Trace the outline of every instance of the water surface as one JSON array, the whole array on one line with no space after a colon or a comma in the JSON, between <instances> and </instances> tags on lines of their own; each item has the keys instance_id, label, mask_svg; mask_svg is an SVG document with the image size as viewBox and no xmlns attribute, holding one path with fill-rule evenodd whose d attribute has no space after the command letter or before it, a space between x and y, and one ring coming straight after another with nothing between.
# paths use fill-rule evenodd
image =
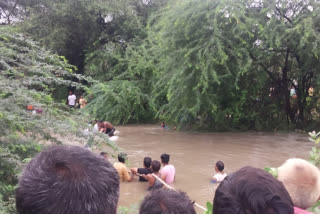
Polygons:
<instances>
[{"instance_id":1,"label":"water surface","mask_svg":"<svg viewBox=\"0 0 320 214\"><path fill-rule=\"evenodd\" d=\"M269 166L273 167L277 167L283 163L286 159L295 157L307 159L312 146L308 141L308 136L303 134L291 133L272 133L258 132L236 133L196 133L180 132L172 130L161 130L160 126L148 125L134 125L130 126L118 126L117 129L120 130L120 137L117 143L121 149L128 154L129 162L129 167L142 167L144 157L148 156L159 161L162 153L166 153L170 154L170 163L174 165L176 169L176 177L175 188L185 191L191 199L204 206L208 200L212 203L215 190L219 184L210 184L210 180L214 174L214 169L215 163L219 160L223 161L225 165L225 172L228 174L245 166L250 166L262 168ZM140 183L136 178L134 182L128 183L122 183L120 187L120 193L119 206L128 206L134 204L138 205L147 193L147 183ZM203 212L197 209L198 214Z\"/></svg>"}]
</instances>

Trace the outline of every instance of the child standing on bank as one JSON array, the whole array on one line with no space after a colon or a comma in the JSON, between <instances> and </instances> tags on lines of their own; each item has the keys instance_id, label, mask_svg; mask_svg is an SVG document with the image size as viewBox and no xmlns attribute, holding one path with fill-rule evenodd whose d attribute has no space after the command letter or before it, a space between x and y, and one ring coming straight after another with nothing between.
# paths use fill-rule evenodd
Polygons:
<instances>
[{"instance_id":1,"label":"child standing on bank","mask_svg":"<svg viewBox=\"0 0 320 214\"><path fill-rule=\"evenodd\" d=\"M221 161L219 161L216 163L215 170L217 172L213 177L213 178L212 182L214 183L218 183L222 182L227 175L223 170L224 170L224 163Z\"/></svg>"}]
</instances>

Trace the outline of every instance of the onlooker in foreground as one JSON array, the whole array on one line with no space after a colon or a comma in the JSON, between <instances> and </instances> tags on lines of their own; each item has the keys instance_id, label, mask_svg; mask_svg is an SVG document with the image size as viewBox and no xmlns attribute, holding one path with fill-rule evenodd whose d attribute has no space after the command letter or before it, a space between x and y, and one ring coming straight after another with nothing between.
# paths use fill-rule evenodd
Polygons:
<instances>
[{"instance_id":1,"label":"onlooker in foreground","mask_svg":"<svg viewBox=\"0 0 320 214\"><path fill-rule=\"evenodd\" d=\"M178 192L164 188L160 188L162 189L155 190L145 197L140 207L140 209L139 213L142 214L196 214L193 204L193 203L187 195L183 192Z\"/></svg>"},{"instance_id":2,"label":"onlooker in foreground","mask_svg":"<svg viewBox=\"0 0 320 214\"><path fill-rule=\"evenodd\" d=\"M160 177L160 173L159 172L161 165L159 161L155 160L153 160L151 164L152 174L145 175L141 175L149 182L149 185L148 190L152 190L161 188L163 185L160 181L153 176L153 174L159 177Z\"/></svg>"},{"instance_id":3,"label":"onlooker in foreground","mask_svg":"<svg viewBox=\"0 0 320 214\"><path fill-rule=\"evenodd\" d=\"M167 183L169 185L173 183L175 178L175 168L174 166L169 164L170 156L167 154L162 154L161 157L161 162L163 166L163 167L160 172L161 176L161 179Z\"/></svg>"},{"instance_id":4,"label":"onlooker in foreground","mask_svg":"<svg viewBox=\"0 0 320 214\"><path fill-rule=\"evenodd\" d=\"M145 157L143 162L144 168L132 168L131 170L132 174L134 174L138 173L140 175L146 175L152 173L151 167L150 169L152 159L149 157ZM147 181L143 176L139 176L139 181L145 182Z\"/></svg>"},{"instance_id":5,"label":"onlooker in foreground","mask_svg":"<svg viewBox=\"0 0 320 214\"><path fill-rule=\"evenodd\" d=\"M74 107L76 103L76 97L70 90L68 98L68 106L70 107Z\"/></svg>"},{"instance_id":6,"label":"onlooker in foreground","mask_svg":"<svg viewBox=\"0 0 320 214\"><path fill-rule=\"evenodd\" d=\"M215 193L213 204L213 214L294 214L293 205L289 195L283 184L266 171L251 167L245 167L228 176L221 182Z\"/></svg>"},{"instance_id":7,"label":"onlooker in foreground","mask_svg":"<svg viewBox=\"0 0 320 214\"><path fill-rule=\"evenodd\" d=\"M117 171L119 175L120 179L120 181L128 181L128 182L132 181L134 175L130 176L127 167L125 166L125 162L127 158L127 154L125 153L119 153L118 156L118 161L120 161L113 164L115 165L113 165Z\"/></svg>"},{"instance_id":8,"label":"onlooker in foreground","mask_svg":"<svg viewBox=\"0 0 320 214\"><path fill-rule=\"evenodd\" d=\"M224 163L220 161L219 161L216 163L215 170L217 172L213 177L213 182L216 183L216 182L218 183L223 181L227 175L223 170L224 170Z\"/></svg>"},{"instance_id":9,"label":"onlooker in foreground","mask_svg":"<svg viewBox=\"0 0 320 214\"><path fill-rule=\"evenodd\" d=\"M119 177L116 171L108 161L105 161L97 155L82 147L70 146L52 146L40 153L26 166L20 179L16 193L16 206L19 214L116 214L119 194Z\"/></svg>"},{"instance_id":10,"label":"onlooker in foreground","mask_svg":"<svg viewBox=\"0 0 320 214\"><path fill-rule=\"evenodd\" d=\"M295 213L297 214L310 213L304 210L311 207L319 200L320 196L320 172L318 168L312 164L307 161L302 159L298 159L294 158L295 159L288 159L283 165L278 168L278 180L282 182L286 188L292 200L295 207Z\"/></svg>"}]
</instances>

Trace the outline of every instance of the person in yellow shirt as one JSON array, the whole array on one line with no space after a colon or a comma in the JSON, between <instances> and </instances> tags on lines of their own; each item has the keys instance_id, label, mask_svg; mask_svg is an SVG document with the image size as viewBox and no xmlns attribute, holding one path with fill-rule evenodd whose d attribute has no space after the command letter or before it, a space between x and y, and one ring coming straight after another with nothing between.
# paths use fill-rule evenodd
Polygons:
<instances>
[{"instance_id":1,"label":"person in yellow shirt","mask_svg":"<svg viewBox=\"0 0 320 214\"><path fill-rule=\"evenodd\" d=\"M114 167L117 171L119 175L120 179L120 181L126 181L131 182L133 177L132 174L130 177L129 170L126 168L125 163L125 162L127 158L127 154L125 153L119 153L118 156L118 160L119 162L114 163Z\"/></svg>"}]
</instances>

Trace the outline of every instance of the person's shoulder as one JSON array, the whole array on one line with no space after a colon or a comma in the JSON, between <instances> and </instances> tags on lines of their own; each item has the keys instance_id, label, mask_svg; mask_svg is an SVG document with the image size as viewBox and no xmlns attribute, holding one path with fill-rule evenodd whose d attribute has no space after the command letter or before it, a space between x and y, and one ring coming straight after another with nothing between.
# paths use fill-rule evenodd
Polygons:
<instances>
[{"instance_id":1,"label":"person's shoulder","mask_svg":"<svg viewBox=\"0 0 320 214\"><path fill-rule=\"evenodd\" d=\"M138 168L137 171L139 174L150 174L152 172L150 168Z\"/></svg>"}]
</instances>

